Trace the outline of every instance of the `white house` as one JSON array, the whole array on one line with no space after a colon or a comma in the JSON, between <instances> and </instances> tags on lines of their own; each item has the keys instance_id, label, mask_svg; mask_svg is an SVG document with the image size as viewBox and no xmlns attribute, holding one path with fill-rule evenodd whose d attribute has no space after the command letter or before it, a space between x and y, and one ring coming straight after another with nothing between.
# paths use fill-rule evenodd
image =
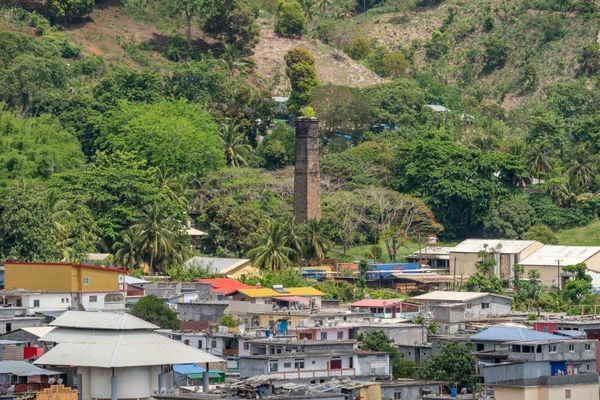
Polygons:
<instances>
[{"instance_id":1,"label":"white house","mask_svg":"<svg viewBox=\"0 0 600 400\"><path fill-rule=\"evenodd\" d=\"M77 375L76 379L82 400L101 399L120 399L125 398L146 399L172 387L172 364L203 364L224 362L220 358L170 339L153 331L159 327L125 313L68 311L51 323L55 328L40 339L58 344L35 362L36 365L58 367L75 367ZM205 374L204 387L208 389L208 374Z\"/></svg>"}]
</instances>

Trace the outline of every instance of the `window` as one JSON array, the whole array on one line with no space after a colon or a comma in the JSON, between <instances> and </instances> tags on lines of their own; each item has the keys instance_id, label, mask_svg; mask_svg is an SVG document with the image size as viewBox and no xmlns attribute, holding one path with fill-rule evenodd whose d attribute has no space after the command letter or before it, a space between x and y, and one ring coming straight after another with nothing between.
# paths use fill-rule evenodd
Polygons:
<instances>
[{"instance_id":1,"label":"window","mask_svg":"<svg viewBox=\"0 0 600 400\"><path fill-rule=\"evenodd\" d=\"M575 345L573 344L569 344L569 348L568 346L569 352L574 352L575 350Z\"/></svg>"},{"instance_id":2,"label":"window","mask_svg":"<svg viewBox=\"0 0 600 400\"><path fill-rule=\"evenodd\" d=\"M483 351L484 351L484 344L480 343L477 343L476 346L476 351L480 352Z\"/></svg>"},{"instance_id":3,"label":"window","mask_svg":"<svg viewBox=\"0 0 600 400\"><path fill-rule=\"evenodd\" d=\"M69 303L69 298L65 298L65 302L68 303Z\"/></svg>"},{"instance_id":4,"label":"window","mask_svg":"<svg viewBox=\"0 0 600 400\"><path fill-rule=\"evenodd\" d=\"M294 368L297 369L303 369L305 365L304 360L302 359L298 359L294 360Z\"/></svg>"},{"instance_id":5,"label":"window","mask_svg":"<svg viewBox=\"0 0 600 400\"><path fill-rule=\"evenodd\" d=\"M215 348L217 347L217 343L216 340L212 340L211 343L211 348Z\"/></svg>"},{"instance_id":6,"label":"window","mask_svg":"<svg viewBox=\"0 0 600 400\"><path fill-rule=\"evenodd\" d=\"M189 345L190 343L189 339L184 339L183 342L185 345Z\"/></svg>"},{"instance_id":7,"label":"window","mask_svg":"<svg viewBox=\"0 0 600 400\"><path fill-rule=\"evenodd\" d=\"M201 341L203 340L199 340L198 343L198 349L202 349L203 342Z\"/></svg>"},{"instance_id":8,"label":"window","mask_svg":"<svg viewBox=\"0 0 600 400\"><path fill-rule=\"evenodd\" d=\"M63 298L61 298L61 303L64 303L65 301L65 299Z\"/></svg>"},{"instance_id":9,"label":"window","mask_svg":"<svg viewBox=\"0 0 600 400\"><path fill-rule=\"evenodd\" d=\"M490 307L490 303L481 303L481 309L489 309Z\"/></svg>"},{"instance_id":10,"label":"window","mask_svg":"<svg viewBox=\"0 0 600 400\"><path fill-rule=\"evenodd\" d=\"M571 390L569 389L565 389L565 399L571 399Z\"/></svg>"},{"instance_id":11,"label":"window","mask_svg":"<svg viewBox=\"0 0 600 400\"><path fill-rule=\"evenodd\" d=\"M557 351L557 346L555 344L551 344L550 346L549 344L549 352L554 353L558 352Z\"/></svg>"},{"instance_id":12,"label":"window","mask_svg":"<svg viewBox=\"0 0 600 400\"><path fill-rule=\"evenodd\" d=\"M320 335L321 340L327 340L327 332L321 332Z\"/></svg>"},{"instance_id":13,"label":"window","mask_svg":"<svg viewBox=\"0 0 600 400\"><path fill-rule=\"evenodd\" d=\"M591 343L585 343L584 347L585 351L591 351Z\"/></svg>"},{"instance_id":14,"label":"window","mask_svg":"<svg viewBox=\"0 0 600 400\"><path fill-rule=\"evenodd\" d=\"M292 364L290 363L292 362L285 362L283 366L283 368L290 369Z\"/></svg>"},{"instance_id":15,"label":"window","mask_svg":"<svg viewBox=\"0 0 600 400\"><path fill-rule=\"evenodd\" d=\"M277 372L278 370L278 362L276 361L269 363L269 371L272 372Z\"/></svg>"},{"instance_id":16,"label":"window","mask_svg":"<svg viewBox=\"0 0 600 400\"><path fill-rule=\"evenodd\" d=\"M519 345L512 345L512 352L520 353L521 351L521 346Z\"/></svg>"},{"instance_id":17,"label":"window","mask_svg":"<svg viewBox=\"0 0 600 400\"><path fill-rule=\"evenodd\" d=\"M88 276L84 276L83 279L83 285L89 285L90 283L90 278Z\"/></svg>"},{"instance_id":18,"label":"window","mask_svg":"<svg viewBox=\"0 0 600 400\"><path fill-rule=\"evenodd\" d=\"M6 323L5 326L5 332L11 332L12 330L12 323Z\"/></svg>"},{"instance_id":19,"label":"window","mask_svg":"<svg viewBox=\"0 0 600 400\"><path fill-rule=\"evenodd\" d=\"M395 392L394 395L394 400L402 400L402 393L400 392Z\"/></svg>"},{"instance_id":20,"label":"window","mask_svg":"<svg viewBox=\"0 0 600 400\"><path fill-rule=\"evenodd\" d=\"M277 348L276 351L277 354L281 354L282 352L282 348Z\"/></svg>"},{"instance_id":21,"label":"window","mask_svg":"<svg viewBox=\"0 0 600 400\"><path fill-rule=\"evenodd\" d=\"M41 300L37 299L33 301L33 307L40 307L40 301Z\"/></svg>"},{"instance_id":22,"label":"window","mask_svg":"<svg viewBox=\"0 0 600 400\"><path fill-rule=\"evenodd\" d=\"M90 295L88 299L90 303L97 302L97 296L95 295Z\"/></svg>"},{"instance_id":23,"label":"window","mask_svg":"<svg viewBox=\"0 0 600 400\"><path fill-rule=\"evenodd\" d=\"M245 350L249 350L249 342L244 342L243 345L243 349Z\"/></svg>"},{"instance_id":24,"label":"window","mask_svg":"<svg viewBox=\"0 0 600 400\"><path fill-rule=\"evenodd\" d=\"M472 307L472 305L471 304L467 304L466 307L466 309L471 309Z\"/></svg>"},{"instance_id":25,"label":"window","mask_svg":"<svg viewBox=\"0 0 600 400\"><path fill-rule=\"evenodd\" d=\"M547 333L549 332L549 328L548 326L544 326L543 328L543 332Z\"/></svg>"},{"instance_id":26,"label":"window","mask_svg":"<svg viewBox=\"0 0 600 400\"><path fill-rule=\"evenodd\" d=\"M338 340L342 340L344 337L344 332L342 331L338 331L337 334L337 338Z\"/></svg>"}]
</instances>

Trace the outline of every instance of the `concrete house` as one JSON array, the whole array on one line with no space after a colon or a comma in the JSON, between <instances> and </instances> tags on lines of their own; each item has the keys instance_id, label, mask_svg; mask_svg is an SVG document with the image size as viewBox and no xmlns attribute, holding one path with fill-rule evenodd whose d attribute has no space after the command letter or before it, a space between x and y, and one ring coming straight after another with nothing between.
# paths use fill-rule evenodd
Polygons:
<instances>
[{"instance_id":1,"label":"concrete house","mask_svg":"<svg viewBox=\"0 0 600 400\"><path fill-rule=\"evenodd\" d=\"M213 257L196 256L184 263L188 267L192 267L205 268L212 272L222 274L229 278L238 279L243 276L260 276L260 271L252 265L250 259L223 258Z\"/></svg>"},{"instance_id":2,"label":"concrete house","mask_svg":"<svg viewBox=\"0 0 600 400\"><path fill-rule=\"evenodd\" d=\"M125 301L127 289L125 279L127 271L120 269L80 264L62 263L45 263L5 262L5 289L0 294L5 306L27 307L29 314L51 310L81 309L86 310L125 310Z\"/></svg>"},{"instance_id":3,"label":"concrete house","mask_svg":"<svg viewBox=\"0 0 600 400\"><path fill-rule=\"evenodd\" d=\"M519 240L468 239L450 249L450 256L449 260L450 268L450 274L462 280L474 274L476 270L475 266L479 258L479 251L486 250L492 254L496 262L495 269L495 274L502 279L509 279L513 277L513 267L532 254L541 248L543 244L537 241Z\"/></svg>"},{"instance_id":4,"label":"concrete house","mask_svg":"<svg viewBox=\"0 0 600 400\"><path fill-rule=\"evenodd\" d=\"M490 293L468 292L444 291L436 291L418 296L412 298L412 301L422 304L421 313L428 318L435 320L438 325L440 334L451 334L465 328L466 322L511 314L511 300L509 297Z\"/></svg>"},{"instance_id":5,"label":"concrete house","mask_svg":"<svg viewBox=\"0 0 600 400\"><path fill-rule=\"evenodd\" d=\"M558 399L584 399L598 400L599 396L598 377L596 370L596 341L566 339L568 340L543 340L508 342L507 361L496 364L486 364L482 366L485 385L492 388L495 400Z\"/></svg>"},{"instance_id":6,"label":"concrete house","mask_svg":"<svg viewBox=\"0 0 600 400\"><path fill-rule=\"evenodd\" d=\"M584 246L571 246L545 245L524 259L520 262L524 267L526 275L529 270L538 270L540 273L540 279L543 285L550 287L551 286L562 288L564 281L567 277L563 276L563 267L583 263L592 271L600 272L600 247Z\"/></svg>"},{"instance_id":7,"label":"concrete house","mask_svg":"<svg viewBox=\"0 0 600 400\"><path fill-rule=\"evenodd\" d=\"M350 309L356 310L358 312L362 311L373 314L374 318L391 319L405 319L414 317L419 311L419 305L407 302L400 299L364 299L348 305Z\"/></svg>"}]
</instances>

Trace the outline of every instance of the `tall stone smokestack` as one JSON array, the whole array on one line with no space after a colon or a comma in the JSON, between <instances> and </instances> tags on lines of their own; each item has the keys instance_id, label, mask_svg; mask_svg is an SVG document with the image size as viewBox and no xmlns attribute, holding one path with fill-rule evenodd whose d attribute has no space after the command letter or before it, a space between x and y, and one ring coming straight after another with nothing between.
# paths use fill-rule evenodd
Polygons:
<instances>
[{"instance_id":1,"label":"tall stone smokestack","mask_svg":"<svg viewBox=\"0 0 600 400\"><path fill-rule=\"evenodd\" d=\"M315 118L301 118L296 119L295 136L296 140L295 149L294 201L294 215L296 223L303 223L315 219L320 219L321 215L320 196L321 198L320 183L319 147L318 138L318 120Z\"/></svg>"}]
</instances>

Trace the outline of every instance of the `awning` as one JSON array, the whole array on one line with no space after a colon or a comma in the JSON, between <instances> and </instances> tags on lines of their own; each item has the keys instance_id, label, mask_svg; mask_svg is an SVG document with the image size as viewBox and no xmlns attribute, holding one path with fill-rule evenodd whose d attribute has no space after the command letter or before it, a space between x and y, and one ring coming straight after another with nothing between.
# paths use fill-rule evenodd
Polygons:
<instances>
[{"instance_id":1,"label":"awning","mask_svg":"<svg viewBox=\"0 0 600 400\"><path fill-rule=\"evenodd\" d=\"M43 375L46 376L59 375L62 373L55 371L46 369L38 367L34 365L24 361L13 361L7 360L5 361L0 361L0 375L6 374L10 374L18 376L39 376Z\"/></svg>"},{"instance_id":2,"label":"awning","mask_svg":"<svg viewBox=\"0 0 600 400\"><path fill-rule=\"evenodd\" d=\"M279 297L273 297L274 300L279 301L290 303L295 303L293 302L302 303L307 303L311 300L309 298L297 296L283 296Z\"/></svg>"},{"instance_id":3,"label":"awning","mask_svg":"<svg viewBox=\"0 0 600 400\"><path fill-rule=\"evenodd\" d=\"M206 369L198 366L195 364L180 364L178 365L174 365L173 367L174 371L180 374L188 375L191 374L200 374L200 375L204 373Z\"/></svg>"}]
</instances>

